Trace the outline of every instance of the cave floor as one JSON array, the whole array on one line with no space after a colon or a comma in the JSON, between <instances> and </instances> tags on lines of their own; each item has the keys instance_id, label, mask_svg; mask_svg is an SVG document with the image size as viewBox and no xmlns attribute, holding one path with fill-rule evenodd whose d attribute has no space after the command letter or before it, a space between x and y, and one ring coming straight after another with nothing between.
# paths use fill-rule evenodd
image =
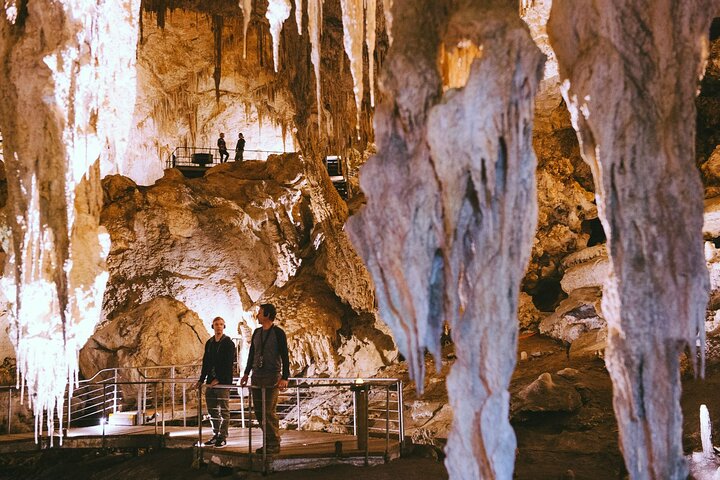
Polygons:
<instances>
[{"instance_id":1,"label":"cave floor","mask_svg":"<svg viewBox=\"0 0 720 480\"><path fill-rule=\"evenodd\" d=\"M515 479L622 479L627 477L618 442L618 431L612 404L612 384L602 357L594 355L570 356L560 342L541 335L532 335L519 340L517 365L510 384L511 404L519 392L545 372L555 375L560 370L570 368L579 371L572 382L582 399L582 406L575 412L515 412L510 420L518 441L515 469ZM436 447L441 458L449 423L436 406L447 402L445 380L455 359L453 344L443 346L440 371L436 373L436 365L431 355L426 356L425 394L419 398L415 392L415 384L408 379L406 364L402 363L387 368L381 375L402 378L406 383L404 398L406 409L406 434L416 441L430 443ZM709 339L705 379L696 379L687 361L681 361L683 390L681 405L683 413L683 446L686 454L701 450L699 427L699 406L704 403L710 411L714 432L720 427L720 374L720 344L714 345L717 340ZM417 412L415 405L424 403L433 414L429 419L421 407ZM519 360L522 351L527 352L528 360Z\"/></svg>"},{"instance_id":2,"label":"cave floor","mask_svg":"<svg viewBox=\"0 0 720 480\"><path fill-rule=\"evenodd\" d=\"M528 360L519 360L511 381L510 392L512 397L547 371L554 376L560 370L571 368L577 371L572 382L582 399L582 406L574 412L514 412L511 420L517 439L515 479L623 479L626 475L617 439L618 431L612 407L612 385L602 358L597 356L569 357L561 344L549 338L536 335L520 339L518 352L527 351ZM429 444L426 448L417 448L408 455L389 463L371 467L338 465L317 469L273 473L269 477L286 480L309 479L354 479L367 478L369 468L374 479L413 480L420 478L431 480L448 478L442 459L450 417L441 415L448 400L444 381L455 358L452 344L445 346L439 372L435 372L435 365L431 356L427 356L427 374L424 396L416 397L414 384L407 379L407 367L403 361L377 374L405 379L406 435ZM156 449L140 450L138 455L117 452L105 453L94 451L52 449L43 451L0 455L0 479L51 478L100 478L108 480L121 478L202 479L217 478L218 472L191 468L194 450ZM720 348L709 348L705 379L696 379L684 361L682 406L684 421L683 442L686 455L701 449L698 414L700 404L707 404L716 432L720 425L720 397L716 394L720 388ZM415 405L424 403L432 406L435 417L414 416Z\"/></svg>"}]
</instances>

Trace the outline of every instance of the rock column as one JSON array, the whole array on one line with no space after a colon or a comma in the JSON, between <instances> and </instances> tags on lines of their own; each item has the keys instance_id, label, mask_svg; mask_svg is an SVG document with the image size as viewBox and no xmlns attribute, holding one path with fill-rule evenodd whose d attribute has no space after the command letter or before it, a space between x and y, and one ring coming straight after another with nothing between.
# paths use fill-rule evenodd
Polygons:
<instances>
[{"instance_id":1,"label":"rock column","mask_svg":"<svg viewBox=\"0 0 720 480\"><path fill-rule=\"evenodd\" d=\"M516 441L508 420L509 396L507 390L516 359L518 291L528 260L536 221L535 158L531 145L534 95L541 77L543 58L520 19L516 7L505 2L424 2L396 2L393 6L393 38L381 82L382 99L374 116L379 152L361 170L361 185L368 198L367 207L349 223L352 238L374 278L381 317L389 324L418 384L422 384L425 348L434 354L438 365L443 322L449 321L458 356L447 383L455 418L447 449L447 466L452 479L512 478ZM469 40L483 50L474 62L466 86L442 93L436 60L441 41L450 48Z\"/></svg>"},{"instance_id":2,"label":"rock column","mask_svg":"<svg viewBox=\"0 0 720 480\"><path fill-rule=\"evenodd\" d=\"M554 0L548 29L564 84L563 92L580 140L583 157L593 169L599 215L607 235L612 274L604 289L603 311L610 326L606 362L614 384L614 406L619 425L621 446L631 479L684 479L687 475L681 441L679 356L688 347L694 360L697 340L704 346L704 313L708 298L708 279L703 257L701 228L703 210L702 185L694 164L695 114L694 100L706 53L711 1L668 0L617 0L600 8L591 0Z\"/></svg>"}]
</instances>

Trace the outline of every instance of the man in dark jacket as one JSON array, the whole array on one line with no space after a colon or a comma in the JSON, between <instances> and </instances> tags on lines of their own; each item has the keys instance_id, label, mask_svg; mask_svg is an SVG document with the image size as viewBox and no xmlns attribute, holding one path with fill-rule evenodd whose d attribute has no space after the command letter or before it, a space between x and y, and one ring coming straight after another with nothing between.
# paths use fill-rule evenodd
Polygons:
<instances>
[{"instance_id":1,"label":"man in dark jacket","mask_svg":"<svg viewBox=\"0 0 720 480\"><path fill-rule=\"evenodd\" d=\"M198 381L198 388L207 379L206 396L207 409L209 413L214 434L212 438L204 443L208 446L214 446L220 448L226 445L230 418L229 403L230 388L213 388L219 385L232 385L233 381L232 374L236 352L235 345L231 338L223 334L225 327L225 322L223 318L217 316L212 323L214 334L205 344L201 375Z\"/></svg>"},{"instance_id":2,"label":"man in dark jacket","mask_svg":"<svg viewBox=\"0 0 720 480\"><path fill-rule=\"evenodd\" d=\"M220 159L221 163L225 163L228 159L229 158L229 154L227 150L226 142L224 138L224 133L220 133L220 136L217 141L218 151L219 149Z\"/></svg>"},{"instance_id":3,"label":"man in dark jacket","mask_svg":"<svg viewBox=\"0 0 720 480\"><path fill-rule=\"evenodd\" d=\"M238 162L243 162L244 150L246 142L242 133L239 133L238 140L236 144L235 153L235 161Z\"/></svg>"},{"instance_id":4,"label":"man in dark jacket","mask_svg":"<svg viewBox=\"0 0 720 480\"><path fill-rule=\"evenodd\" d=\"M265 442L262 448L258 449L257 453L277 454L280 450L279 419L276 412L279 390L284 390L288 387L289 369L289 359L286 332L273 324L276 314L276 308L271 304L262 304L257 315L257 319L262 326L254 331L251 340L251 345L244 374L241 380L242 387L247 384L249 374L252 372L252 387L261 387L252 389L253 401L255 414L265 434ZM263 391L265 408L263 410Z\"/></svg>"}]
</instances>

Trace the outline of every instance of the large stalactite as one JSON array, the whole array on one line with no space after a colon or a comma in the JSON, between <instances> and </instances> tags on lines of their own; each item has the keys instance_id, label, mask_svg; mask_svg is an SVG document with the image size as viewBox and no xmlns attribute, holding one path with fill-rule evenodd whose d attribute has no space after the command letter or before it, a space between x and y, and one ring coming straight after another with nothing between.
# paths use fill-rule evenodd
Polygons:
<instances>
[{"instance_id":1,"label":"large stalactite","mask_svg":"<svg viewBox=\"0 0 720 480\"><path fill-rule=\"evenodd\" d=\"M607 236L612 269L609 282L605 285L602 309L609 326L609 342L605 361L613 381L614 406L620 430L620 441L630 478L678 479L687 477L681 440L679 357L687 347L695 359L696 341L704 345L704 314L707 303L708 280L703 257L701 229L703 209L702 185L694 164L695 98L706 51L712 1L659 0L655 2L635 0L616 1L608 8L597 8L591 0L554 0L548 29L565 84L563 92L582 146L582 154L593 170L599 214Z\"/></svg>"},{"instance_id":2,"label":"large stalactite","mask_svg":"<svg viewBox=\"0 0 720 480\"><path fill-rule=\"evenodd\" d=\"M7 220L13 235L2 246L9 254L0 288L9 305L11 335L16 349L19 382L26 385L36 418L36 435L46 411L47 427L52 439L54 413L61 415L65 388L77 378L77 353L98 322L107 275L105 261L110 239L98 223L102 204L101 173L122 169L114 159L124 157L133 102L117 102L134 96L134 44L136 40L139 0L85 2L70 0L52 2L25 0L6 2L5 14L0 20L0 121L8 183ZM126 49L118 49L116 45L132 45Z\"/></svg>"},{"instance_id":3,"label":"large stalactite","mask_svg":"<svg viewBox=\"0 0 720 480\"><path fill-rule=\"evenodd\" d=\"M509 396L507 390L515 363L517 332L516 310L520 281L527 264L536 219L535 162L531 141L534 96L541 77L543 58L518 15L517 8L504 2L459 2L453 5L430 1L396 3L392 6L393 38L381 84L382 97L375 119L378 153L362 170L361 185L369 199L366 208L349 222L350 235L376 281L380 315L389 324L418 384L422 384L425 348L439 360L439 342L445 319L450 323L458 357L447 382L455 420L448 445L446 465L452 478L512 478L516 441L508 420ZM469 42L483 48L464 87L443 93L437 61L443 42L448 49Z\"/></svg>"}]
</instances>

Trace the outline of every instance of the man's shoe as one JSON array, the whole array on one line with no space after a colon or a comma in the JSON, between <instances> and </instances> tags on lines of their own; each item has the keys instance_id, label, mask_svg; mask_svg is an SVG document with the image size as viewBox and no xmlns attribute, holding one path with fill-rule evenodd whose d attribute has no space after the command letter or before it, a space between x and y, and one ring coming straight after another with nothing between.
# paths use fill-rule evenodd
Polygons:
<instances>
[{"instance_id":1,"label":"man's shoe","mask_svg":"<svg viewBox=\"0 0 720 480\"><path fill-rule=\"evenodd\" d=\"M216 449L217 448L222 448L226 446L227 442L225 438L223 437L218 437L214 445Z\"/></svg>"},{"instance_id":2,"label":"man's shoe","mask_svg":"<svg viewBox=\"0 0 720 480\"><path fill-rule=\"evenodd\" d=\"M205 442L204 443L205 446L210 446L215 445L215 444L218 439L218 435L217 434L213 434L215 435Z\"/></svg>"}]
</instances>

